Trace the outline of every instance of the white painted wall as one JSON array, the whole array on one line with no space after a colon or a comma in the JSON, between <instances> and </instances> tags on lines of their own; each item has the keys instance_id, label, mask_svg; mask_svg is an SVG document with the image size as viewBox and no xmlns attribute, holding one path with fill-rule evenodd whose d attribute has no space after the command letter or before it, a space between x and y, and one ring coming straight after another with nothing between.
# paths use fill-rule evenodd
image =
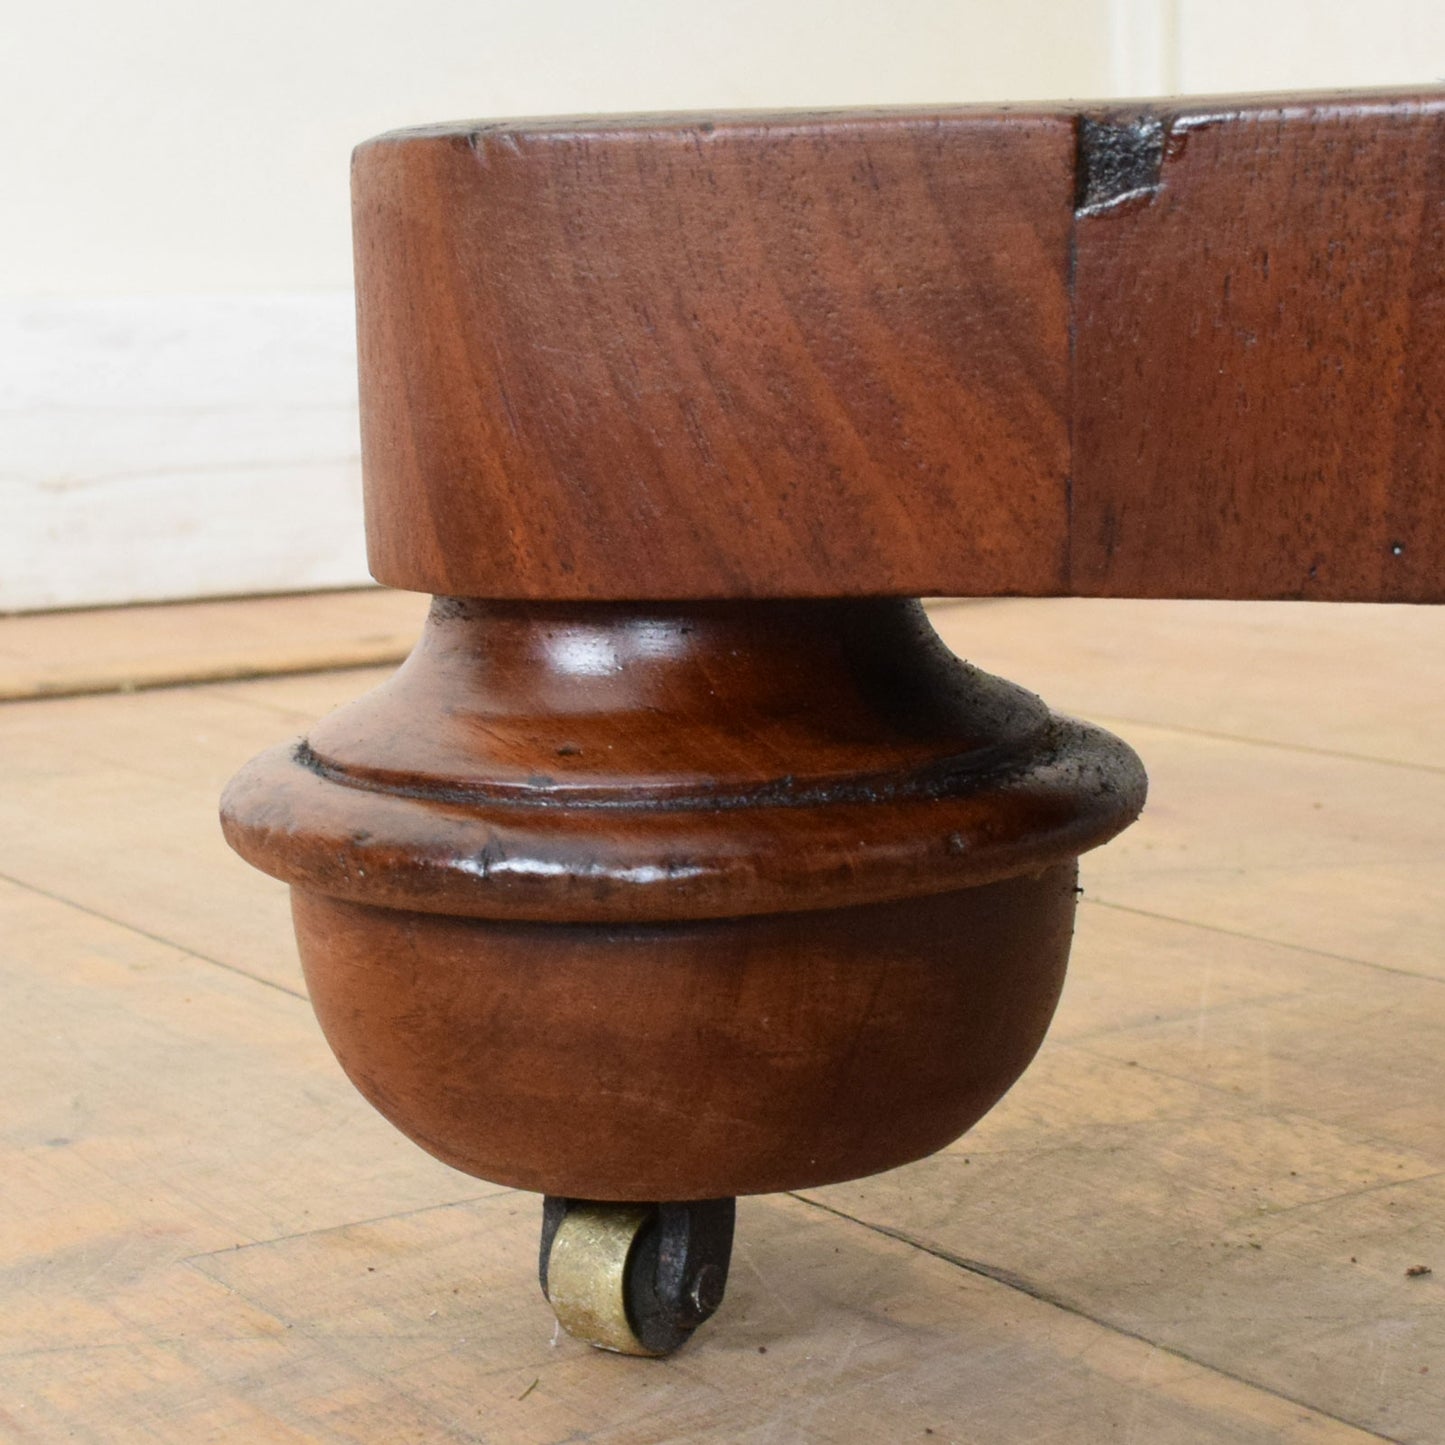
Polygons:
<instances>
[{"instance_id":1,"label":"white painted wall","mask_svg":"<svg viewBox=\"0 0 1445 1445\"><path fill-rule=\"evenodd\" d=\"M1171 88L1188 93L1423 84L1445 82L1445 4L1440 0L1174 0L1176 50Z\"/></svg>"},{"instance_id":2,"label":"white painted wall","mask_svg":"<svg viewBox=\"0 0 1445 1445\"><path fill-rule=\"evenodd\" d=\"M365 581L350 292L328 291L199 297L178 295L24 299L0 302L0 611L345 586Z\"/></svg>"},{"instance_id":3,"label":"white painted wall","mask_svg":"<svg viewBox=\"0 0 1445 1445\"><path fill-rule=\"evenodd\" d=\"M749 107L1047 96L1107 89L1107 0L708 0L243 0L8 0L7 38L0 48L0 196L19 224L0 227L0 289L9 294L259 291L346 287L350 280L346 158L353 143L382 130L439 119L643 109Z\"/></svg>"},{"instance_id":4,"label":"white painted wall","mask_svg":"<svg viewBox=\"0 0 1445 1445\"><path fill-rule=\"evenodd\" d=\"M1330 89L1429 84L1445 80L1445 4L1440 0L1109 0L1109 88L1118 96L1239 93L1290 89Z\"/></svg>"},{"instance_id":5,"label":"white painted wall","mask_svg":"<svg viewBox=\"0 0 1445 1445\"><path fill-rule=\"evenodd\" d=\"M5 0L0 47L0 582L0 611L351 584L363 580L350 328L347 154L355 140L394 126L447 118L603 111L937 102L1425 81L1445 75L1445 3L1410 0L1004 0L578 0L252 0L229 6L214 0Z\"/></svg>"}]
</instances>

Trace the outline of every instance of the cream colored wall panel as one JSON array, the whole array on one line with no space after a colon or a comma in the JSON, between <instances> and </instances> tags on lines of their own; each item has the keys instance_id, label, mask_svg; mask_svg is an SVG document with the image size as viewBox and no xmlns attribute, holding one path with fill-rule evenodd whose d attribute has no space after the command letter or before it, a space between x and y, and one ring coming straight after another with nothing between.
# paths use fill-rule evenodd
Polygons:
<instances>
[{"instance_id":1,"label":"cream colored wall panel","mask_svg":"<svg viewBox=\"0 0 1445 1445\"><path fill-rule=\"evenodd\" d=\"M346 286L351 281L347 157L357 140L397 126L450 118L617 111L964 101L1104 93L1108 88L1108 0L721 0L698 6L667 0L314 0L250 0L244 5L197 4L192 0L53 0L10 8L0 52L0 181L8 222L0 231L0 294L279 290Z\"/></svg>"},{"instance_id":2,"label":"cream colored wall panel","mask_svg":"<svg viewBox=\"0 0 1445 1445\"><path fill-rule=\"evenodd\" d=\"M1142 97L1166 95L1177 91L1179 70L1177 8L1173 0L1110 0L1108 20L1110 91L1118 97Z\"/></svg>"},{"instance_id":3,"label":"cream colored wall panel","mask_svg":"<svg viewBox=\"0 0 1445 1445\"><path fill-rule=\"evenodd\" d=\"M0 612L355 585L365 582L351 296L345 291L313 295L37 300L0 304Z\"/></svg>"},{"instance_id":4,"label":"cream colored wall panel","mask_svg":"<svg viewBox=\"0 0 1445 1445\"><path fill-rule=\"evenodd\" d=\"M1445 80L1445 5L1436 0L1270 0L1161 0L1161 4L1177 4L1178 82L1181 90L1194 93L1429 84Z\"/></svg>"}]
</instances>

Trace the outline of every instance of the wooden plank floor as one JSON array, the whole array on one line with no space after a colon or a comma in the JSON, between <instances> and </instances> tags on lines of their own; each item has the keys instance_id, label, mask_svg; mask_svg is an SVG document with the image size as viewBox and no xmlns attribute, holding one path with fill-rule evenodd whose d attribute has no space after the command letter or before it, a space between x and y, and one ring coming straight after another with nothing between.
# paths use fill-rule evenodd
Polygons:
<instances>
[{"instance_id":1,"label":"wooden plank floor","mask_svg":"<svg viewBox=\"0 0 1445 1445\"><path fill-rule=\"evenodd\" d=\"M742 1203L734 1278L725 1310L689 1348L665 1363L600 1356L554 1333L533 1279L537 1200L457 1175L406 1143L356 1097L327 1053L304 1001L282 890L229 855L213 823L216 792L235 765L386 674L339 670L106 694L113 687L394 655L420 618L417 598L370 593L0 622L0 691L62 694L0 705L0 1225L0 1442L665 1442L1249 1442L1445 1441L1445 773L1445 610L1006 601L940 607L935 620L958 651L1126 734L1150 764L1155 792L1138 828L1089 859L1072 974L1053 1034L1030 1073L972 1135L934 1159L872 1180Z\"/></svg>"}]
</instances>

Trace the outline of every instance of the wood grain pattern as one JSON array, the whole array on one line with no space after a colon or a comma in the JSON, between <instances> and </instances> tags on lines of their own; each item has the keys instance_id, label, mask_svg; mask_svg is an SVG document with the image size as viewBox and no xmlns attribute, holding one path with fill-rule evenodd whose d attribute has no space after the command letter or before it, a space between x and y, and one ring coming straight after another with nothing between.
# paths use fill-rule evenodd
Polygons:
<instances>
[{"instance_id":1,"label":"wood grain pattern","mask_svg":"<svg viewBox=\"0 0 1445 1445\"><path fill-rule=\"evenodd\" d=\"M1061 988L1074 921L1076 866L1068 862L1022 877L924 899L759 917L645 925L511 924L371 907L293 889L298 940L312 1004L338 1059L363 1095L416 1142L454 1167L491 1181L548 1194L595 1199L678 1200L776 1192L878 1172L917 1159L950 1143L978 1120L1022 1073L1041 1043Z\"/></svg>"},{"instance_id":2,"label":"wood grain pattern","mask_svg":"<svg viewBox=\"0 0 1445 1445\"><path fill-rule=\"evenodd\" d=\"M1059 593L1445 601L1445 428L1439 398L1445 390L1445 102L1439 93L1240 99L1116 111L970 109L476 124L396 133L357 150L354 179L368 533L376 576L414 590L504 598L597 599Z\"/></svg>"},{"instance_id":3,"label":"wood grain pattern","mask_svg":"<svg viewBox=\"0 0 1445 1445\"><path fill-rule=\"evenodd\" d=\"M1132 176L1140 188L1083 207L1076 231L1072 590L1084 594L1186 597L1292 597L1343 600L1445 601L1445 96L1195 103L1155 117L1115 116L1091 131L1095 147L1151 135L1159 158L1143 157Z\"/></svg>"},{"instance_id":4,"label":"wood grain pattern","mask_svg":"<svg viewBox=\"0 0 1445 1445\"><path fill-rule=\"evenodd\" d=\"M475 126L400 133L361 146L353 163L364 458L372 571L390 585L459 596L570 598L916 595L966 575L968 591L1060 591L1066 563L1068 197L1075 140L1068 116L982 112L702 117Z\"/></svg>"},{"instance_id":5,"label":"wood grain pattern","mask_svg":"<svg viewBox=\"0 0 1445 1445\"><path fill-rule=\"evenodd\" d=\"M271 1393L277 1418L308 1425L326 1445L408 1440L468 1445L481 1433L499 1445L726 1445L741 1441L849 1445L870 1440L1035 1445L1050 1439L1147 1441L1149 1445L1381 1445L1378 1436L1119 1333L918 1247L787 1197L740 1201L740 1257L727 1304L696 1345L672 1362L634 1368L566 1339L549 1349L543 1308L511 1305L531 1281L510 1262L530 1252L533 1214L513 1195L452 1209L212 1256L197 1266L236 1300L294 1325L270 1359L295 1362L295 1374L335 1381L336 1398L294 1388ZM1429 1420L1428 1377L1416 1391L1405 1418Z\"/></svg>"}]
</instances>

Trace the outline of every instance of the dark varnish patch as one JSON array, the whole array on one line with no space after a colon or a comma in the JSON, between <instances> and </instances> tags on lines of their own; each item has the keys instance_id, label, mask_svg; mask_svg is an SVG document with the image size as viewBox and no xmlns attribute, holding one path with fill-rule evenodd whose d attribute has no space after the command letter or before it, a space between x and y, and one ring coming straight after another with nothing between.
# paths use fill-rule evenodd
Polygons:
<instances>
[{"instance_id":1,"label":"dark varnish patch","mask_svg":"<svg viewBox=\"0 0 1445 1445\"><path fill-rule=\"evenodd\" d=\"M1150 198L1159 190L1168 132L1166 122L1157 116L1143 115L1128 118L1116 117L1100 119L1080 116L1076 170L1075 211L1082 216L1102 213L1130 201Z\"/></svg>"}]
</instances>

